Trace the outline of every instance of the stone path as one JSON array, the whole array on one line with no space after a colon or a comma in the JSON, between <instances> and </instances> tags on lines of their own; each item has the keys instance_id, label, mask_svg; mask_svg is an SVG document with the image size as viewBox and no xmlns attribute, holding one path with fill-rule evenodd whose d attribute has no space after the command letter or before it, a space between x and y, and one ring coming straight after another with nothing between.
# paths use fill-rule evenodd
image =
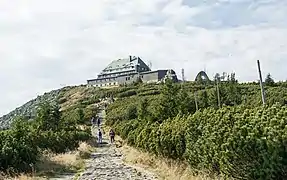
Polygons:
<instances>
[{"instance_id":1,"label":"stone path","mask_svg":"<svg viewBox=\"0 0 287 180\"><path fill-rule=\"evenodd\" d=\"M152 180L156 179L155 176L150 173L131 167L123 163L123 157L121 153L115 149L115 147L108 145L106 145L97 150L99 151L97 152L92 154L92 159L87 162L85 171L79 179L80 180L90 180L94 179L101 180Z\"/></svg>"},{"instance_id":2,"label":"stone path","mask_svg":"<svg viewBox=\"0 0 287 180\"><path fill-rule=\"evenodd\" d=\"M158 178L152 173L136 167L132 167L128 165L123 162L123 155L118 148L113 145L109 144L108 133L107 131L103 137L103 143L97 148L95 153L92 153L92 158L87 161L85 170L78 179L81 180L155 180ZM99 116L104 118L104 111L100 112ZM97 131L97 127L95 130Z\"/></svg>"}]
</instances>

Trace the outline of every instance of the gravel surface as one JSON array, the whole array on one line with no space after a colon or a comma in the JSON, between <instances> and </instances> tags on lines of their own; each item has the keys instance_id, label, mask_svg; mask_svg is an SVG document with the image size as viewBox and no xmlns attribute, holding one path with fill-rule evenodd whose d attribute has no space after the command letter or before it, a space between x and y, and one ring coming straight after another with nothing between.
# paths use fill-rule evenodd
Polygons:
<instances>
[{"instance_id":1,"label":"gravel surface","mask_svg":"<svg viewBox=\"0 0 287 180\"><path fill-rule=\"evenodd\" d=\"M92 153L92 158L86 162L86 168L79 178L79 180L155 180L158 178L154 174L138 167L133 167L124 163L124 156L118 148L113 144L109 144L108 133L103 134L103 143L96 148L96 152ZM104 111L99 112L99 116L104 118ZM104 120L102 125L104 125Z\"/></svg>"}]
</instances>

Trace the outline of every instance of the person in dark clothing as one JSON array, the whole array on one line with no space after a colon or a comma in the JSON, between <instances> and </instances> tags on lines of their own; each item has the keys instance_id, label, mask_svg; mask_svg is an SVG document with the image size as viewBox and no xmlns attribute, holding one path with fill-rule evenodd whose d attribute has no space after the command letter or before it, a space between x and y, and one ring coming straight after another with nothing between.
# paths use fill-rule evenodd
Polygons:
<instances>
[{"instance_id":1,"label":"person in dark clothing","mask_svg":"<svg viewBox=\"0 0 287 180\"><path fill-rule=\"evenodd\" d=\"M93 128L94 128L96 124L96 118L93 116L91 120L92 129Z\"/></svg>"},{"instance_id":2,"label":"person in dark clothing","mask_svg":"<svg viewBox=\"0 0 287 180\"><path fill-rule=\"evenodd\" d=\"M92 117L91 122L92 125L96 124L95 123L95 117Z\"/></svg>"},{"instance_id":3,"label":"person in dark clothing","mask_svg":"<svg viewBox=\"0 0 287 180\"><path fill-rule=\"evenodd\" d=\"M101 144L102 142L102 133L100 129L98 131L98 143Z\"/></svg>"},{"instance_id":4,"label":"person in dark clothing","mask_svg":"<svg viewBox=\"0 0 287 180\"><path fill-rule=\"evenodd\" d=\"M97 126L100 127L101 120L99 116L97 119Z\"/></svg>"},{"instance_id":5,"label":"person in dark clothing","mask_svg":"<svg viewBox=\"0 0 287 180\"><path fill-rule=\"evenodd\" d=\"M114 139L115 137L115 133L112 128L111 130L110 128L109 136L110 134L110 143L112 143L116 140Z\"/></svg>"}]
</instances>

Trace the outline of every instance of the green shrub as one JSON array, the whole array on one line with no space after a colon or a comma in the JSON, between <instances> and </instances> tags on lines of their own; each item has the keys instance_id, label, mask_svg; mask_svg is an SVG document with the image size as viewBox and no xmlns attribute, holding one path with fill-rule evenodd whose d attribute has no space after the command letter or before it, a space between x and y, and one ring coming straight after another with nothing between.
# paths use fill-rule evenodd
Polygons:
<instances>
[{"instance_id":1,"label":"green shrub","mask_svg":"<svg viewBox=\"0 0 287 180\"><path fill-rule=\"evenodd\" d=\"M61 113L58 106L54 106L47 103L40 104L36 119L28 123L27 119L19 118L16 119L9 130L0 131L0 171L16 173L31 171L33 166L39 159L41 150L50 150L56 153L63 153L67 151L76 149L81 141L88 141L91 137L90 132L84 131L77 129L78 124L82 123L81 119L85 116L79 108L71 112L66 112L64 116Z\"/></svg>"},{"instance_id":2,"label":"green shrub","mask_svg":"<svg viewBox=\"0 0 287 180\"><path fill-rule=\"evenodd\" d=\"M31 171L31 166L37 162L39 156L39 152L33 141L33 138L29 132L28 124L21 119L17 119L13 124L11 129L3 131L0 131L0 170L3 171L11 170L15 173L26 171Z\"/></svg>"},{"instance_id":3,"label":"green shrub","mask_svg":"<svg viewBox=\"0 0 287 180\"><path fill-rule=\"evenodd\" d=\"M180 159L188 162L193 170L204 171L208 170L209 172L239 179L286 179L285 171L287 163L286 143L287 133L286 127L287 121L287 107L278 105L269 107L261 107L249 109L243 106L233 107L224 107L218 110L210 108L190 115L179 115L171 119L166 120L161 123L142 120L131 120L117 121L114 125L118 134L131 145L155 154L161 156L174 159Z\"/></svg>"},{"instance_id":4,"label":"green shrub","mask_svg":"<svg viewBox=\"0 0 287 180\"><path fill-rule=\"evenodd\" d=\"M160 91L158 90L149 90L151 91L146 91L139 93L138 92L138 96L145 96L156 95L160 94Z\"/></svg>"},{"instance_id":5,"label":"green shrub","mask_svg":"<svg viewBox=\"0 0 287 180\"><path fill-rule=\"evenodd\" d=\"M129 90L118 94L118 95L116 96L120 98L133 96L137 94L135 90Z\"/></svg>"},{"instance_id":6,"label":"green shrub","mask_svg":"<svg viewBox=\"0 0 287 180\"><path fill-rule=\"evenodd\" d=\"M67 131L63 130L58 132L49 131L41 132L40 135L37 140L39 148L44 149L48 149L55 153L63 153L67 151L75 150L78 146L79 142L87 140L91 137L89 133L74 131Z\"/></svg>"},{"instance_id":7,"label":"green shrub","mask_svg":"<svg viewBox=\"0 0 287 180\"><path fill-rule=\"evenodd\" d=\"M65 103L67 101L66 97L61 97L63 98L59 98L58 103L61 104Z\"/></svg>"}]
</instances>

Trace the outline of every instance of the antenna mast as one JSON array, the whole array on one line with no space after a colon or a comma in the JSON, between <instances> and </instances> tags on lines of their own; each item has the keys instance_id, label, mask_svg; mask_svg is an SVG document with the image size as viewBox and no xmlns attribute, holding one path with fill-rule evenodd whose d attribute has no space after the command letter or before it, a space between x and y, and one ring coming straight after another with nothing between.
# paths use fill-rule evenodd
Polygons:
<instances>
[{"instance_id":1,"label":"antenna mast","mask_svg":"<svg viewBox=\"0 0 287 180\"><path fill-rule=\"evenodd\" d=\"M260 61L258 59L257 61L258 69L260 81L261 92L262 98L262 102L264 106L266 103L265 91L263 83L261 69L260 65Z\"/></svg>"},{"instance_id":2,"label":"antenna mast","mask_svg":"<svg viewBox=\"0 0 287 180\"><path fill-rule=\"evenodd\" d=\"M185 78L184 69L182 67L182 81L185 82Z\"/></svg>"},{"instance_id":3,"label":"antenna mast","mask_svg":"<svg viewBox=\"0 0 287 180\"><path fill-rule=\"evenodd\" d=\"M153 62L149 61L148 65L151 70L152 68L152 63Z\"/></svg>"}]
</instances>

